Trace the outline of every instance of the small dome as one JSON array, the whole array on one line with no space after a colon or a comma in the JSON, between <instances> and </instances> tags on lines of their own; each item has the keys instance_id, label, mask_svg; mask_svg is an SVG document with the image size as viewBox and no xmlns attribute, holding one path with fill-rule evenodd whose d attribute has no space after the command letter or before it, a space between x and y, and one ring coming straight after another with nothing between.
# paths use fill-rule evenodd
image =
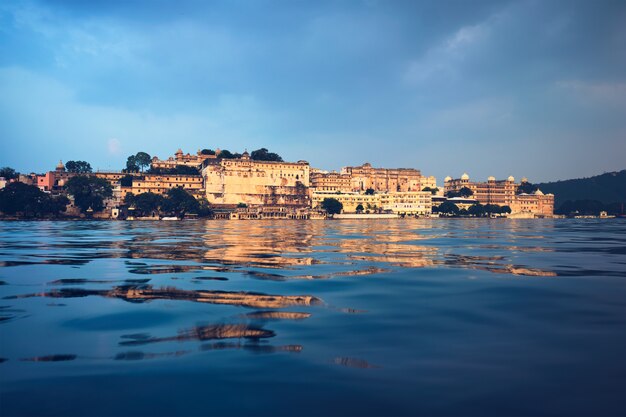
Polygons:
<instances>
[{"instance_id":1,"label":"small dome","mask_svg":"<svg viewBox=\"0 0 626 417\"><path fill-rule=\"evenodd\" d=\"M544 194L541 190L537 189L534 194L537 195L544 195Z\"/></svg>"},{"instance_id":2,"label":"small dome","mask_svg":"<svg viewBox=\"0 0 626 417\"><path fill-rule=\"evenodd\" d=\"M507 181L511 182L515 182L513 181L515 180L513 176L509 176L507 179Z\"/></svg>"},{"instance_id":3,"label":"small dome","mask_svg":"<svg viewBox=\"0 0 626 417\"><path fill-rule=\"evenodd\" d=\"M450 176L446 176L444 180L444 182L448 182L452 180L452 178Z\"/></svg>"},{"instance_id":4,"label":"small dome","mask_svg":"<svg viewBox=\"0 0 626 417\"><path fill-rule=\"evenodd\" d=\"M528 181L529 180L525 177L524 176L521 180L521 183L527 183Z\"/></svg>"},{"instance_id":5,"label":"small dome","mask_svg":"<svg viewBox=\"0 0 626 417\"><path fill-rule=\"evenodd\" d=\"M182 149L179 148L176 153L176 155L180 154L184 154L183 153Z\"/></svg>"},{"instance_id":6,"label":"small dome","mask_svg":"<svg viewBox=\"0 0 626 417\"><path fill-rule=\"evenodd\" d=\"M250 155L247 151L247 150L248 149L244 150L244 152L241 157L243 159L250 159Z\"/></svg>"},{"instance_id":7,"label":"small dome","mask_svg":"<svg viewBox=\"0 0 626 417\"><path fill-rule=\"evenodd\" d=\"M488 181L493 182L491 181L495 181L495 177L493 176L489 176L488 179Z\"/></svg>"},{"instance_id":8,"label":"small dome","mask_svg":"<svg viewBox=\"0 0 626 417\"><path fill-rule=\"evenodd\" d=\"M63 163L62 164L62 160L60 160L56 167L57 170L65 170L65 167Z\"/></svg>"},{"instance_id":9,"label":"small dome","mask_svg":"<svg viewBox=\"0 0 626 417\"><path fill-rule=\"evenodd\" d=\"M464 173L461 177L462 180L469 180L469 175L466 173Z\"/></svg>"}]
</instances>

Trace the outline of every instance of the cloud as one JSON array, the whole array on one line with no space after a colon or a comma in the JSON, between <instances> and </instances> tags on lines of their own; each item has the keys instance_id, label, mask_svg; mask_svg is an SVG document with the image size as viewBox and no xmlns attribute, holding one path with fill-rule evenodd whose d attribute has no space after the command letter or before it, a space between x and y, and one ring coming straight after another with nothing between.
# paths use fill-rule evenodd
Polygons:
<instances>
[{"instance_id":1,"label":"cloud","mask_svg":"<svg viewBox=\"0 0 626 417\"><path fill-rule=\"evenodd\" d=\"M490 23L484 23L480 24L462 27L427 51L424 56L410 61L404 74L404 81L411 85L432 81L432 78L449 77L457 76L456 66L472 51L470 50L490 35Z\"/></svg>"},{"instance_id":2,"label":"cloud","mask_svg":"<svg viewBox=\"0 0 626 417\"><path fill-rule=\"evenodd\" d=\"M193 111L173 112L163 114L144 109L127 109L114 106L97 105L81 102L71 88L49 77L19 68L0 68L0 90L4 92L0 97L0 121L1 153L21 162L17 169L29 170L36 166L46 169L57 159L74 159L87 160L96 168L118 168L122 166L122 150L132 153L143 151L164 156L171 154L180 146L186 146L190 152L205 147L226 147L238 151L261 144L273 143L269 132L273 126L281 124L280 115L269 110L253 96L229 95L219 96L213 105L200 106ZM107 153L94 152L93 142L106 143ZM37 152L33 153L33 144L36 144Z\"/></svg>"},{"instance_id":3,"label":"cloud","mask_svg":"<svg viewBox=\"0 0 626 417\"><path fill-rule=\"evenodd\" d=\"M614 106L624 106L622 108L626 114L626 82L618 81L617 82L603 81L598 82L579 80L562 80L556 82L555 85L564 92L572 94L581 103L585 103L589 105L595 105L602 104Z\"/></svg>"}]
</instances>

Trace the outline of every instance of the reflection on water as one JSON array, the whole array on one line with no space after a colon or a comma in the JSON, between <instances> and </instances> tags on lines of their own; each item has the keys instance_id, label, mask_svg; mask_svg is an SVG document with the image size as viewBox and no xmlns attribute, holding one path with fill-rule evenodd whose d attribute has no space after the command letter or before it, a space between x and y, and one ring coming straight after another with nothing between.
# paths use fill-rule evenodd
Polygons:
<instances>
[{"instance_id":1,"label":"reflection on water","mask_svg":"<svg viewBox=\"0 0 626 417\"><path fill-rule=\"evenodd\" d=\"M72 361L76 359L78 355L70 354L55 354L53 355L41 356L21 359L22 361L41 362L49 362L68 361Z\"/></svg>"},{"instance_id":2,"label":"reflection on water","mask_svg":"<svg viewBox=\"0 0 626 417\"><path fill-rule=\"evenodd\" d=\"M259 293L194 290L183 290L175 287L153 288L149 285L144 286L120 286L107 290L91 290L79 288L64 288L46 292L4 297L7 299L39 297L64 298L71 298L93 296L98 296L122 299L129 302L141 303L153 300L166 300L187 301L258 308L282 308L295 305L309 306L322 303L321 299L311 296L292 296L270 295Z\"/></svg>"},{"instance_id":3,"label":"reflection on water","mask_svg":"<svg viewBox=\"0 0 626 417\"><path fill-rule=\"evenodd\" d=\"M275 311L260 311L258 312L248 313L242 316L251 319L264 319L268 320L277 319L298 320L305 319L311 317L311 313L297 312Z\"/></svg>"},{"instance_id":4,"label":"reflection on water","mask_svg":"<svg viewBox=\"0 0 626 417\"><path fill-rule=\"evenodd\" d=\"M371 364L365 360L356 358L346 357L338 357L333 360L334 364L343 366L347 367L364 369L379 368L376 366Z\"/></svg>"},{"instance_id":5,"label":"reflection on water","mask_svg":"<svg viewBox=\"0 0 626 417\"><path fill-rule=\"evenodd\" d=\"M35 222L0 222L0 364L0 397L5 415L91 415L96 403L100 415L206 415L206 397L216 415L512 415L626 415L623 399L626 341L626 225L625 221L399 219L395 220L335 221ZM115 401L101 402L103 390L102 386Z\"/></svg>"},{"instance_id":6,"label":"reflection on water","mask_svg":"<svg viewBox=\"0 0 626 417\"><path fill-rule=\"evenodd\" d=\"M233 349L241 349L257 353L268 353L287 352L298 353L302 351L303 347L300 345L286 345L278 346L264 345L256 343L249 343L245 344L237 343L217 342L215 343L205 344L201 345L201 350L206 351Z\"/></svg>"},{"instance_id":7,"label":"reflection on water","mask_svg":"<svg viewBox=\"0 0 626 417\"><path fill-rule=\"evenodd\" d=\"M224 324L222 325L214 325L198 326L191 329L181 330L176 336L166 337L145 337L137 338L120 342L119 344L123 346L129 346L142 345L161 342L178 341L186 341L197 340L201 341L215 339L242 338L253 338L253 339L274 337L275 333L273 331L241 324Z\"/></svg>"}]
</instances>

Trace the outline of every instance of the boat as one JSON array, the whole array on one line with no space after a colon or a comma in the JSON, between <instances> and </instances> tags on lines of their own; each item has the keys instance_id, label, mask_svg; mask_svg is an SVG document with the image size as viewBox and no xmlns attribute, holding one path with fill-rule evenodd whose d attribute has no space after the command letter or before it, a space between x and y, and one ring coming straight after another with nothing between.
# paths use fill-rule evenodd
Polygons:
<instances>
[{"instance_id":1,"label":"boat","mask_svg":"<svg viewBox=\"0 0 626 417\"><path fill-rule=\"evenodd\" d=\"M161 220L168 221L176 221L181 220L177 217L173 216L174 217L162 217Z\"/></svg>"}]
</instances>

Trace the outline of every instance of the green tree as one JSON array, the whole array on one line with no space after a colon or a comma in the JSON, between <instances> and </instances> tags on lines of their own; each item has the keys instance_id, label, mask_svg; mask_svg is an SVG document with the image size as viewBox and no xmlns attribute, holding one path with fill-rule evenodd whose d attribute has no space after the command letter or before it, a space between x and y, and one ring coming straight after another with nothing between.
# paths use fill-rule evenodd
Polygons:
<instances>
[{"instance_id":1,"label":"green tree","mask_svg":"<svg viewBox=\"0 0 626 417\"><path fill-rule=\"evenodd\" d=\"M4 168L0 168L0 177L4 178L7 180L14 179L18 177L19 175L13 168L7 167L2 167Z\"/></svg>"},{"instance_id":2,"label":"green tree","mask_svg":"<svg viewBox=\"0 0 626 417\"><path fill-rule=\"evenodd\" d=\"M538 186L526 181L524 181L517 187L516 194L520 194L524 193L527 194L531 194L538 190Z\"/></svg>"},{"instance_id":3,"label":"green tree","mask_svg":"<svg viewBox=\"0 0 626 417\"><path fill-rule=\"evenodd\" d=\"M139 172L139 167L136 160L136 156L134 155L130 155L127 159L125 172L130 173Z\"/></svg>"},{"instance_id":4,"label":"green tree","mask_svg":"<svg viewBox=\"0 0 626 417\"><path fill-rule=\"evenodd\" d=\"M435 210L432 211L442 214L450 216L454 216L458 215L460 210L459 209L457 205L451 202L447 201L446 201L442 203L436 208L436 212Z\"/></svg>"},{"instance_id":5,"label":"green tree","mask_svg":"<svg viewBox=\"0 0 626 417\"><path fill-rule=\"evenodd\" d=\"M364 210L364 209L363 205L359 203L356 208L356 212L358 213L362 213Z\"/></svg>"},{"instance_id":6,"label":"green tree","mask_svg":"<svg viewBox=\"0 0 626 417\"><path fill-rule=\"evenodd\" d=\"M203 197L198 200L199 206L197 213L199 217L209 217L213 216L213 210L210 204L206 198Z\"/></svg>"},{"instance_id":7,"label":"green tree","mask_svg":"<svg viewBox=\"0 0 626 417\"><path fill-rule=\"evenodd\" d=\"M229 151L227 150L222 150L217 157L219 158L226 159L231 159L235 158L235 155Z\"/></svg>"},{"instance_id":8,"label":"green tree","mask_svg":"<svg viewBox=\"0 0 626 417\"><path fill-rule=\"evenodd\" d=\"M150 216L154 213L158 213L161 206L163 204L164 198L163 196L150 192L145 192L147 193L142 193L135 196L132 193L127 195L133 195L132 199L128 200L133 202L131 203L135 208L135 212L141 215L146 216Z\"/></svg>"},{"instance_id":9,"label":"green tree","mask_svg":"<svg viewBox=\"0 0 626 417\"><path fill-rule=\"evenodd\" d=\"M511 213L511 209L510 206L506 205L500 207L500 213L503 214L509 214Z\"/></svg>"},{"instance_id":10,"label":"green tree","mask_svg":"<svg viewBox=\"0 0 626 417\"><path fill-rule=\"evenodd\" d=\"M459 194L461 197L468 198L472 196L474 194L472 190L467 187L463 187L459 190Z\"/></svg>"},{"instance_id":11,"label":"green tree","mask_svg":"<svg viewBox=\"0 0 626 417\"><path fill-rule=\"evenodd\" d=\"M251 160L265 161L284 162L281 156L275 153L270 152L265 148L260 148L260 149L254 151L250 154Z\"/></svg>"},{"instance_id":12,"label":"green tree","mask_svg":"<svg viewBox=\"0 0 626 417\"><path fill-rule=\"evenodd\" d=\"M485 209L483 205L479 203L476 203L469 207L467 211L469 215L472 215L477 217L481 217L485 215Z\"/></svg>"},{"instance_id":13,"label":"green tree","mask_svg":"<svg viewBox=\"0 0 626 417\"><path fill-rule=\"evenodd\" d=\"M432 195L436 195L436 193L440 190L437 187L433 188L429 187L425 187L421 190L424 192L431 192Z\"/></svg>"},{"instance_id":14,"label":"green tree","mask_svg":"<svg viewBox=\"0 0 626 417\"><path fill-rule=\"evenodd\" d=\"M92 169L89 163L85 161L73 161L69 160L65 165L65 167L68 172L77 173L91 173Z\"/></svg>"},{"instance_id":15,"label":"green tree","mask_svg":"<svg viewBox=\"0 0 626 417\"><path fill-rule=\"evenodd\" d=\"M182 218L187 213L198 213L201 204L195 198L180 187L176 187L169 190L167 194L167 198L162 202L161 208L164 212L175 215Z\"/></svg>"},{"instance_id":16,"label":"green tree","mask_svg":"<svg viewBox=\"0 0 626 417\"><path fill-rule=\"evenodd\" d=\"M372 188L368 188L365 192L364 194L367 195L373 195L375 194L375 190Z\"/></svg>"},{"instance_id":17,"label":"green tree","mask_svg":"<svg viewBox=\"0 0 626 417\"><path fill-rule=\"evenodd\" d=\"M603 203L597 200L566 200L556 211L557 214L574 215L599 215L600 211L606 210Z\"/></svg>"},{"instance_id":18,"label":"green tree","mask_svg":"<svg viewBox=\"0 0 626 417\"><path fill-rule=\"evenodd\" d=\"M343 204L339 201L337 199L331 198L325 198L322 202L321 206L323 210L324 210L329 214L333 215L334 214L340 214L343 209Z\"/></svg>"},{"instance_id":19,"label":"green tree","mask_svg":"<svg viewBox=\"0 0 626 417\"><path fill-rule=\"evenodd\" d=\"M237 204L237 208L246 208L248 207L247 204L246 204L242 202L241 202Z\"/></svg>"},{"instance_id":20,"label":"green tree","mask_svg":"<svg viewBox=\"0 0 626 417\"><path fill-rule=\"evenodd\" d=\"M202 155L214 155L217 153L214 150L210 149L202 149L201 152Z\"/></svg>"},{"instance_id":21,"label":"green tree","mask_svg":"<svg viewBox=\"0 0 626 417\"><path fill-rule=\"evenodd\" d=\"M65 184L65 188L69 194L73 196L75 205L80 208L83 213L87 211L90 207L95 211L101 211L104 207L104 199L112 196L112 188L109 182L102 178L98 178L94 176L76 176L69 179Z\"/></svg>"},{"instance_id":22,"label":"green tree","mask_svg":"<svg viewBox=\"0 0 626 417\"><path fill-rule=\"evenodd\" d=\"M175 169L175 174L184 175L199 175L199 173L198 169L191 166L181 165L177 165Z\"/></svg>"},{"instance_id":23,"label":"green tree","mask_svg":"<svg viewBox=\"0 0 626 417\"><path fill-rule=\"evenodd\" d=\"M64 212L69 201L65 196L54 197L49 194L43 192L36 186L26 184L19 182L9 183L5 188L0 190L0 212L11 215L20 215L26 217L39 217L47 215L58 215L59 212Z\"/></svg>"},{"instance_id":24,"label":"green tree","mask_svg":"<svg viewBox=\"0 0 626 417\"><path fill-rule=\"evenodd\" d=\"M142 173L145 167L149 167L151 163L151 159L150 155L144 152L138 152L135 156L135 164L141 169Z\"/></svg>"},{"instance_id":25,"label":"green tree","mask_svg":"<svg viewBox=\"0 0 626 417\"><path fill-rule=\"evenodd\" d=\"M486 204L484 207L485 213L490 214L498 214L501 212L501 208L499 205L491 204Z\"/></svg>"},{"instance_id":26,"label":"green tree","mask_svg":"<svg viewBox=\"0 0 626 417\"><path fill-rule=\"evenodd\" d=\"M123 187L132 187L133 180L133 176L131 175L125 175L124 177L120 178L120 185Z\"/></svg>"}]
</instances>

